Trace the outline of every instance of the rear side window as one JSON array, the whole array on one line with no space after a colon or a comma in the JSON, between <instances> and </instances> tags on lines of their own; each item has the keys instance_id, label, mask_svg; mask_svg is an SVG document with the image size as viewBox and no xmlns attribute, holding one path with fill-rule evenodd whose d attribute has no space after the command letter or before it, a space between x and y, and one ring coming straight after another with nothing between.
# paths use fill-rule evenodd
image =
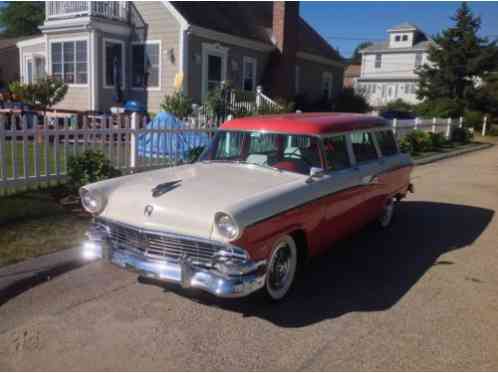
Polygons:
<instances>
[{"instance_id":1,"label":"rear side window","mask_svg":"<svg viewBox=\"0 0 498 373\"><path fill-rule=\"evenodd\" d=\"M323 141L325 157L327 161L328 169L337 171L338 170L342 170L350 167L351 166L347 148L346 136L334 136L336 137L327 138Z\"/></svg>"},{"instance_id":2,"label":"rear side window","mask_svg":"<svg viewBox=\"0 0 498 373\"><path fill-rule=\"evenodd\" d=\"M378 145L379 145L381 152L384 156L388 156L397 154L398 153L398 149L392 131L388 130L384 131L380 131L375 133Z\"/></svg>"},{"instance_id":3,"label":"rear side window","mask_svg":"<svg viewBox=\"0 0 498 373\"><path fill-rule=\"evenodd\" d=\"M350 135L351 137L352 145L355 156L358 163L374 160L378 158L375 146L372 135L372 133L366 132L355 132Z\"/></svg>"}]
</instances>

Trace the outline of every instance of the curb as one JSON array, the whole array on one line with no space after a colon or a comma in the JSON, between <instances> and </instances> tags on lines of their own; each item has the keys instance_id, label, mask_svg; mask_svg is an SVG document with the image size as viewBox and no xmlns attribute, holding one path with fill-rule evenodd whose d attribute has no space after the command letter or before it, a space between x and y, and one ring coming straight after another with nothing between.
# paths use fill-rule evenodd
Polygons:
<instances>
[{"instance_id":1,"label":"curb","mask_svg":"<svg viewBox=\"0 0 498 373\"><path fill-rule=\"evenodd\" d=\"M483 144L464 149L458 150L448 153L442 154L438 154L418 159L419 160L414 160L414 165L417 166L423 165L435 162L441 160L458 156L473 152L490 148L495 145L487 143L488 144Z\"/></svg>"}]
</instances>

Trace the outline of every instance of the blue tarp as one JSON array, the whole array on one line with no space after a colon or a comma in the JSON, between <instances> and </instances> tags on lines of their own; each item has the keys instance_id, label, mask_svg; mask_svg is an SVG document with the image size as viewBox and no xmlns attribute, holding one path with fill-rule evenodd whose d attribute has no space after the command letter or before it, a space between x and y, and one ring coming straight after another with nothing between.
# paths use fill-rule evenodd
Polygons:
<instances>
[{"instance_id":1,"label":"blue tarp","mask_svg":"<svg viewBox=\"0 0 498 373\"><path fill-rule=\"evenodd\" d=\"M208 133L191 130L180 120L172 114L165 112L160 112L153 120L146 125L146 129L155 130L181 130L168 132L169 131L148 132L140 135L138 139L138 156L148 158L160 158L167 157L177 161L188 161L189 153L192 149L202 146L206 146L209 142Z\"/></svg>"}]
</instances>

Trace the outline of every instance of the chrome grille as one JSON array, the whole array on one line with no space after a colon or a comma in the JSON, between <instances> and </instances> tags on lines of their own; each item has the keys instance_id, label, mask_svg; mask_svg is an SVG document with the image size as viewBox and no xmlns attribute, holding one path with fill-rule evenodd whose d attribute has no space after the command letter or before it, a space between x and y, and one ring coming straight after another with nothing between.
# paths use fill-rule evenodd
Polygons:
<instances>
[{"instance_id":1,"label":"chrome grille","mask_svg":"<svg viewBox=\"0 0 498 373\"><path fill-rule=\"evenodd\" d=\"M104 222L100 221L100 223L105 225L108 229L111 244L113 248L131 250L146 256L157 259L163 258L168 260L177 261L184 256L188 256L195 264L199 264L210 267L212 258L215 253L224 247L207 241L197 240L191 237L162 232L158 233L144 230L137 228L115 223Z\"/></svg>"}]
</instances>

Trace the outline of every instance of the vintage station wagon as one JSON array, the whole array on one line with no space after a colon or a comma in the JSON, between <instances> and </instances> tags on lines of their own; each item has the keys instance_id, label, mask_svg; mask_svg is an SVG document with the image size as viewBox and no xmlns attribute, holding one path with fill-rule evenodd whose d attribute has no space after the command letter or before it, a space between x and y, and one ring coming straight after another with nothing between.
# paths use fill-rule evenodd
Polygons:
<instances>
[{"instance_id":1,"label":"vintage station wagon","mask_svg":"<svg viewBox=\"0 0 498 373\"><path fill-rule=\"evenodd\" d=\"M333 243L357 231L366 224L374 222L384 228L390 225L397 202L414 189L410 181L412 162L408 155L401 153L391 129L383 118L356 114L335 114L322 113L265 116L231 120L223 124L210 144L195 163L122 177L88 185L81 189L82 204L95 218L83 249L122 267L134 270L148 277L178 284L184 287L201 289L220 297L242 297L261 289L273 300L280 300L288 293L294 281L297 268L308 258L333 248Z\"/></svg>"}]
</instances>

